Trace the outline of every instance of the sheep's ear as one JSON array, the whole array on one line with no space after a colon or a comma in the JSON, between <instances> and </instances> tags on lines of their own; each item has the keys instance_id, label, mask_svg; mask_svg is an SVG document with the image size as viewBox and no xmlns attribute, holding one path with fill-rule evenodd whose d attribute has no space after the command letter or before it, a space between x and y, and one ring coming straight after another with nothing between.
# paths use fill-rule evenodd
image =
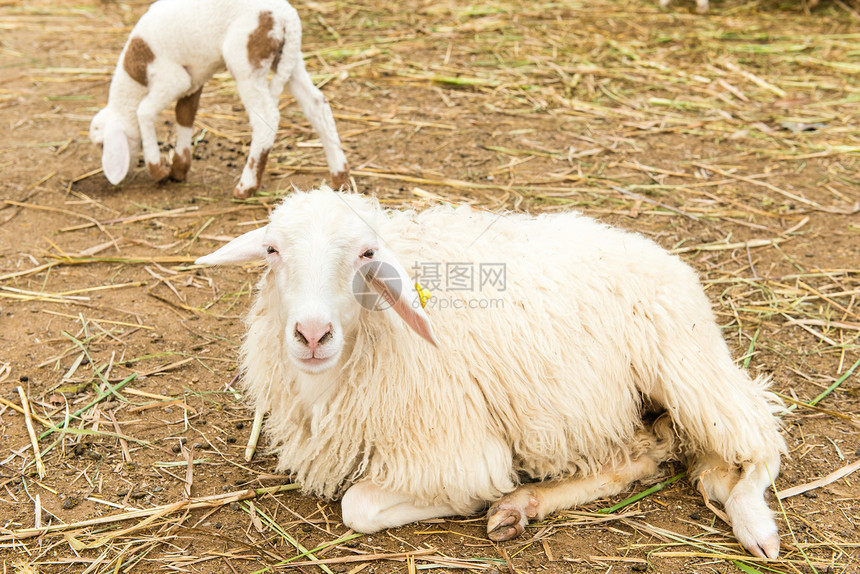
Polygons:
<instances>
[{"instance_id":1,"label":"sheep's ear","mask_svg":"<svg viewBox=\"0 0 860 574\"><path fill-rule=\"evenodd\" d=\"M420 297L404 268L392 253L383 246L376 250L373 260L396 272L400 281L382 280L382 276L391 274L386 272L372 271L364 276L368 282L391 306L398 315L419 335L433 345L438 346L430 321L421 303Z\"/></svg>"},{"instance_id":2,"label":"sheep's ear","mask_svg":"<svg viewBox=\"0 0 860 574\"><path fill-rule=\"evenodd\" d=\"M220 265L231 264L238 264L265 259L266 253L263 242L267 227L265 226L246 233L234 239L211 254L198 258L194 264Z\"/></svg>"},{"instance_id":3,"label":"sheep's ear","mask_svg":"<svg viewBox=\"0 0 860 574\"><path fill-rule=\"evenodd\" d=\"M129 169L130 157L128 140L121 126L118 122L108 122L104 130L104 136L102 160L102 165L103 171L110 184L117 185L126 177Z\"/></svg>"}]
</instances>

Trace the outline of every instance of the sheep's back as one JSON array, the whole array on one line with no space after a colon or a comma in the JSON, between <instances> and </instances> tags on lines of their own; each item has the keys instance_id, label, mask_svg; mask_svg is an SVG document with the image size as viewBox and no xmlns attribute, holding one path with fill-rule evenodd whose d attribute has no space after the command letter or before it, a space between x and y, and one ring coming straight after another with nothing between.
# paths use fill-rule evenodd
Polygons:
<instances>
[{"instance_id":1,"label":"sheep's back","mask_svg":"<svg viewBox=\"0 0 860 574\"><path fill-rule=\"evenodd\" d=\"M436 296L465 302L462 309L430 307L428 312L440 343L437 360L447 363L458 385L469 386L481 399L482 419L490 424L489 434L509 445L515 470L538 478L593 471L609 461L627 455L635 430L641 426L641 390L649 385L635 367L660 360L647 354L659 353L659 332L654 321L672 320L663 309L667 290L684 294L699 289L693 270L646 238L608 227L581 215L570 213L529 218L521 215L500 216L470 209L441 208L410 216L397 215L392 219L390 232L382 231L405 267L420 270L423 263L468 264L477 272L482 265L504 265L504 287L476 282L473 290L455 291L440 289ZM493 306L468 308L474 300L498 302ZM451 384L422 377L426 387ZM696 302L704 305L703 314L711 313L703 294ZM460 425L472 424L468 416Z\"/></svg>"}]
</instances>

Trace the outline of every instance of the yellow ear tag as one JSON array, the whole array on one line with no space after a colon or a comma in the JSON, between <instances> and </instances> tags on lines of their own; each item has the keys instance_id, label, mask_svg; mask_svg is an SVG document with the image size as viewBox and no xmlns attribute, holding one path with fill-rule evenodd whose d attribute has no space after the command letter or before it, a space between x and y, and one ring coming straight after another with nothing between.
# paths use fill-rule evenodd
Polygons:
<instances>
[{"instance_id":1,"label":"yellow ear tag","mask_svg":"<svg viewBox=\"0 0 860 574\"><path fill-rule=\"evenodd\" d=\"M422 308L426 308L426 302L430 299L431 295L430 291L421 286L417 281L414 286L419 296L420 301Z\"/></svg>"}]
</instances>

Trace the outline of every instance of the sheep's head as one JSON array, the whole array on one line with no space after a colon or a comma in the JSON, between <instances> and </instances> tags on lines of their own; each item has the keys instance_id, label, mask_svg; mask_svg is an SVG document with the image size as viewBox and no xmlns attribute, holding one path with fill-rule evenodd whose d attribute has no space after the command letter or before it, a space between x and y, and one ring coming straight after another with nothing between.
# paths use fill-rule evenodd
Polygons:
<instances>
[{"instance_id":1,"label":"sheep's head","mask_svg":"<svg viewBox=\"0 0 860 574\"><path fill-rule=\"evenodd\" d=\"M273 212L269 225L240 236L212 254L199 258L197 264L218 264L241 263L265 258L269 268L269 285L273 285L289 358L301 371L318 374L336 365L346 342L356 331L362 313L391 308L418 334L435 345L431 326L406 271L373 230L385 215L374 201L366 197L340 193L324 188L313 192L292 194Z\"/></svg>"},{"instance_id":2,"label":"sheep's head","mask_svg":"<svg viewBox=\"0 0 860 574\"><path fill-rule=\"evenodd\" d=\"M90 140L102 148L102 165L105 176L111 184L116 185L124 179L136 159L140 149L141 142L136 123L131 125L111 109L107 107L99 111L92 119L89 131Z\"/></svg>"}]
</instances>

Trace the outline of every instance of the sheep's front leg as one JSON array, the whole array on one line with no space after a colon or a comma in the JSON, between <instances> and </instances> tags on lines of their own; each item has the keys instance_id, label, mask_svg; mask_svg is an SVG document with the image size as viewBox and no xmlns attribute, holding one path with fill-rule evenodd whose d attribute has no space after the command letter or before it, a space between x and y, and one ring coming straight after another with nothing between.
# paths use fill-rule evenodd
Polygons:
<instances>
[{"instance_id":1,"label":"sheep's front leg","mask_svg":"<svg viewBox=\"0 0 860 574\"><path fill-rule=\"evenodd\" d=\"M159 113L171 103L189 90L191 86L191 81L190 77L183 67L171 62L158 60L150 66L150 77L158 76L159 82L151 81L149 91L139 104L137 111L137 115L144 157L148 169L153 180L160 183L170 176L170 168L162 164L160 151L155 128L155 122ZM157 63L157 70L152 69Z\"/></svg>"},{"instance_id":2,"label":"sheep's front leg","mask_svg":"<svg viewBox=\"0 0 860 574\"><path fill-rule=\"evenodd\" d=\"M175 181L185 181L190 166L192 157L191 140L193 132L193 125L202 92L202 87L196 91L177 100L175 110L177 125L177 136L173 159L170 171L170 178Z\"/></svg>"},{"instance_id":3,"label":"sheep's front leg","mask_svg":"<svg viewBox=\"0 0 860 574\"><path fill-rule=\"evenodd\" d=\"M444 504L425 506L416 505L411 496L400 492L385 490L366 481L355 484L347 490L341 502L343 523L353 530L364 533L373 533L388 528L398 527L416 521L449 516L457 514L451 506ZM475 511L480 507L480 503L476 502Z\"/></svg>"},{"instance_id":4,"label":"sheep's front leg","mask_svg":"<svg viewBox=\"0 0 860 574\"><path fill-rule=\"evenodd\" d=\"M490 539L497 541L509 540L521 535L529 521L542 521L548 514L560 509L564 509L587 503L599 498L615 495L625 490L633 482L656 474L658 463L652 458L644 454L638 459L629 463L604 469L601 473L591 477L566 479L562 480L524 485L494 503L488 511L487 532Z\"/></svg>"},{"instance_id":5,"label":"sheep's front leg","mask_svg":"<svg viewBox=\"0 0 860 574\"><path fill-rule=\"evenodd\" d=\"M349 188L349 167L340 142L330 107L324 95L313 83L305 68L303 60L299 58L288 83L290 91L301 106L306 117L320 138L325 154L331 177L331 187L337 190L343 188Z\"/></svg>"}]
</instances>

